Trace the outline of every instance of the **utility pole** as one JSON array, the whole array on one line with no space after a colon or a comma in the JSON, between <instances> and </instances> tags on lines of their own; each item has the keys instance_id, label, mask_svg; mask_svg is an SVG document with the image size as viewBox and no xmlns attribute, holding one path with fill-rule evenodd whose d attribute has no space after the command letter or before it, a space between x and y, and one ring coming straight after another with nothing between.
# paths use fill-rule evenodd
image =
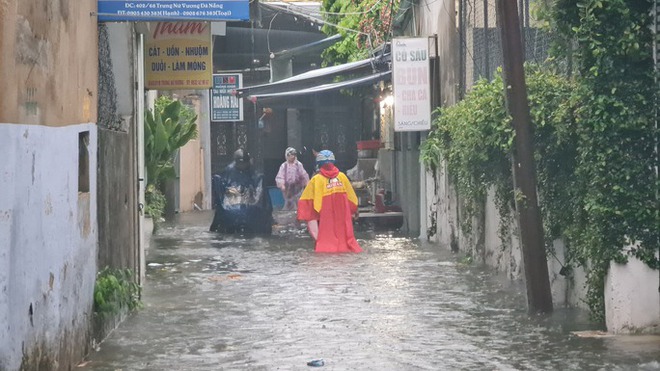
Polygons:
<instances>
[{"instance_id":1,"label":"utility pole","mask_svg":"<svg viewBox=\"0 0 660 371\"><path fill-rule=\"evenodd\" d=\"M543 230L536 190L536 179L530 114L524 74L521 31L516 0L497 0L497 9L500 25L503 55L504 87L505 85L507 110L512 117L512 123L515 133L513 160L514 186L514 194L520 229L526 286L528 309L531 313L550 313L553 309L544 242Z\"/></svg>"}]
</instances>

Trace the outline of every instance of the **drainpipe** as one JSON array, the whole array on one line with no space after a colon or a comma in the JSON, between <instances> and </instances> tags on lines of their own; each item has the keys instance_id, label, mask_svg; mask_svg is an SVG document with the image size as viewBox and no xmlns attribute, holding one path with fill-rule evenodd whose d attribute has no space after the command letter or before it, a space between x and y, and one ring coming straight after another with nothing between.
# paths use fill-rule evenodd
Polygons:
<instances>
[{"instance_id":1,"label":"drainpipe","mask_svg":"<svg viewBox=\"0 0 660 371\"><path fill-rule=\"evenodd\" d=\"M655 40L653 44L653 55L656 72L660 70L660 41L657 36L660 32L660 2L656 0L654 3L653 11L654 17L654 28ZM658 138L656 135L655 142L655 150L656 164L660 162L660 156L658 142ZM655 132L658 133L658 115L660 112L658 109L658 103L656 100L655 109ZM656 185L658 184L659 170L658 166L656 165L655 170ZM656 203L660 198L660 192L656 187ZM656 73L655 82L657 87L658 82L657 73ZM658 253L660 256L660 246ZM658 273L660 279L660 269ZM658 290L660 293L660 284Z\"/></svg>"},{"instance_id":2,"label":"drainpipe","mask_svg":"<svg viewBox=\"0 0 660 371\"><path fill-rule=\"evenodd\" d=\"M136 118L135 122L136 126L137 154L138 198L140 206L146 205L145 197L146 183L146 174L144 154L144 131L145 97L144 64L144 35L135 30L135 57L134 61L135 65L135 102ZM138 283L142 285L146 277L146 248L148 243L147 239L153 231L144 231L144 213L138 213L138 226L137 230L139 242L138 253L138 272L137 270Z\"/></svg>"}]
</instances>

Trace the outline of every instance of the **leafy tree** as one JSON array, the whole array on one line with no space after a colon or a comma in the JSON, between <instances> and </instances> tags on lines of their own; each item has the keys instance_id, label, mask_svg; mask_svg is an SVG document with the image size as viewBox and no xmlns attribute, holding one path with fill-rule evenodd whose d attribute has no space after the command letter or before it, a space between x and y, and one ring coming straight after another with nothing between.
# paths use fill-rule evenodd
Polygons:
<instances>
[{"instance_id":1,"label":"leafy tree","mask_svg":"<svg viewBox=\"0 0 660 371\"><path fill-rule=\"evenodd\" d=\"M369 56L370 52L385 42L391 39L392 20L399 7L400 0L322 0L322 11L326 12L324 18L327 22L338 25L339 27L326 24L322 29L325 34L332 35L339 33L343 36L342 40L328 48L323 52L323 57L326 64L338 64L363 59Z\"/></svg>"}]
</instances>

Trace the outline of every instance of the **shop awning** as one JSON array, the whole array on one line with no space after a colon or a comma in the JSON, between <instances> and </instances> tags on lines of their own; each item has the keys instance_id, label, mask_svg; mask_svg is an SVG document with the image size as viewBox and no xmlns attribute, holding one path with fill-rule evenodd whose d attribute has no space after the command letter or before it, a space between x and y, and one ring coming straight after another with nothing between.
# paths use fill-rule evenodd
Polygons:
<instances>
[{"instance_id":1,"label":"shop awning","mask_svg":"<svg viewBox=\"0 0 660 371\"><path fill-rule=\"evenodd\" d=\"M297 90L285 90L277 92L267 93L258 93L252 94L248 97L254 99L272 98L281 97L296 96L317 93L326 91L372 84L382 80L386 80L391 78L391 71L386 71L358 78L334 83L330 83Z\"/></svg>"},{"instance_id":2,"label":"shop awning","mask_svg":"<svg viewBox=\"0 0 660 371\"><path fill-rule=\"evenodd\" d=\"M237 89L236 93L239 97L250 96L264 96L267 94L274 94L287 91L297 90L307 90L310 85L317 84L323 79L330 80L339 75L351 72L356 72L361 69L367 69L371 72L377 69L377 65L382 65L383 59L388 58L389 54L384 57L380 56L339 65L316 69L272 83ZM370 78L375 75L369 75Z\"/></svg>"}]
</instances>

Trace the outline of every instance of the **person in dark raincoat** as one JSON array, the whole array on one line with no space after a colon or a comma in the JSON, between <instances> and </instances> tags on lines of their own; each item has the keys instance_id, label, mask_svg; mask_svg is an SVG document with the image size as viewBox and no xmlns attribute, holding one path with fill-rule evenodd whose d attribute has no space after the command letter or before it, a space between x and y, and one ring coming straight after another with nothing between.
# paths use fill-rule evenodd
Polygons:
<instances>
[{"instance_id":1,"label":"person in dark raincoat","mask_svg":"<svg viewBox=\"0 0 660 371\"><path fill-rule=\"evenodd\" d=\"M263 186L262 176L254 172L249 154L242 149L238 149L234 154L234 161L227 166L221 173L213 176L213 192L215 215L209 230L225 233L248 233L271 234L273 221L271 201L267 191Z\"/></svg>"}]
</instances>

